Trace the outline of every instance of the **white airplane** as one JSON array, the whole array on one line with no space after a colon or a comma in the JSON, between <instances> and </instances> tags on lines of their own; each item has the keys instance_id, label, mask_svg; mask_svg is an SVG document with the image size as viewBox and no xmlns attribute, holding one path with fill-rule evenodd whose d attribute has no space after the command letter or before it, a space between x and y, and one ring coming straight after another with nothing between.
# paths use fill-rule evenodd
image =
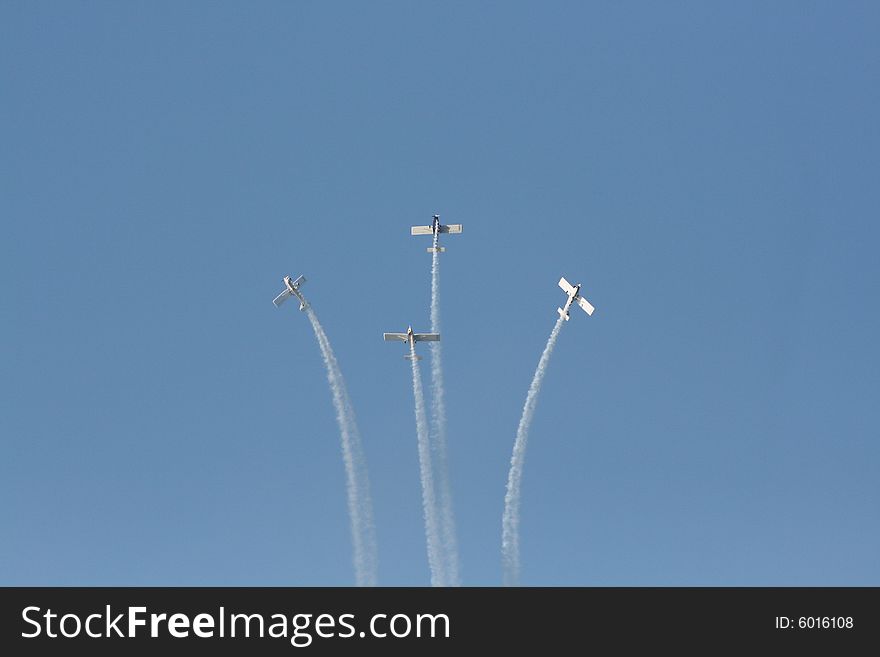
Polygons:
<instances>
[{"instance_id":1,"label":"white airplane","mask_svg":"<svg viewBox=\"0 0 880 657\"><path fill-rule=\"evenodd\" d=\"M443 233L454 234L458 234L462 232L462 224L441 225L439 215L433 215L432 225L428 226L411 226L411 235L435 235ZM445 252L445 247L437 247L436 252ZM428 247L427 252L432 253L436 250L432 247Z\"/></svg>"},{"instance_id":2,"label":"white airplane","mask_svg":"<svg viewBox=\"0 0 880 657\"><path fill-rule=\"evenodd\" d=\"M405 333L384 333L384 341L401 341L414 346L414 343L420 341L439 341L441 336L437 333L414 333L410 325ZM412 359L411 355L408 354L403 357L406 359ZM415 356L415 360L421 360L421 356Z\"/></svg>"},{"instance_id":3,"label":"white airplane","mask_svg":"<svg viewBox=\"0 0 880 657\"><path fill-rule=\"evenodd\" d=\"M571 318L568 312L572 302L575 302L590 316L594 313L594 308L586 299L579 295L579 291L581 287L580 283L573 287L563 276L558 283L560 288L568 294L568 299L564 307L557 309L560 316L567 321Z\"/></svg>"},{"instance_id":4,"label":"white airplane","mask_svg":"<svg viewBox=\"0 0 880 657\"><path fill-rule=\"evenodd\" d=\"M300 302L300 310L303 311L307 309L309 305L302 294L299 289L307 280L302 274L296 280L292 281L290 276L285 276L283 279L286 289L273 300L274 306L279 307L291 296L296 296Z\"/></svg>"}]
</instances>

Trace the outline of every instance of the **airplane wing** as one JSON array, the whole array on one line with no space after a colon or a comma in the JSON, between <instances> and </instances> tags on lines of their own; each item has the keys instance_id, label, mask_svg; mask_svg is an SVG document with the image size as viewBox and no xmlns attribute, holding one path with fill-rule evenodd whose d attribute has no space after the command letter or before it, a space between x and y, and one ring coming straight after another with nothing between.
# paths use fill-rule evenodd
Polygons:
<instances>
[{"instance_id":1,"label":"airplane wing","mask_svg":"<svg viewBox=\"0 0 880 657\"><path fill-rule=\"evenodd\" d=\"M305 275L301 275L297 277L297 279L292 282L292 286L297 289L303 285L306 281Z\"/></svg>"},{"instance_id":2,"label":"airplane wing","mask_svg":"<svg viewBox=\"0 0 880 657\"><path fill-rule=\"evenodd\" d=\"M432 226L411 226L411 235L432 235L433 233Z\"/></svg>"},{"instance_id":3,"label":"airplane wing","mask_svg":"<svg viewBox=\"0 0 880 657\"><path fill-rule=\"evenodd\" d=\"M396 340L406 342L407 338L406 333L384 333L384 341L392 341Z\"/></svg>"},{"instance_id":4,"label":"airplane wing","mask_svg":"<svg viewBox=\"0 0 880 657\"><path fill-rule=\"evenodd\" d=\"M441 225L440 230L441 233L458 234L462 232L462 224L451 224L445 226Z\"/></svg>"},{"instance_id":5,"label":"airplane wing","mask_svg":"<svg viewBox=\"0 0 880 657\"><path fill-rule=\"evenodd\" d=\"M276 307L280 307L284 302L288 298L292 295L289 289L285 289L282 293L277 296L273 301L273 303Z\"/></svg>"},{"instance_id":6,"label":"airplane wing","mask_svg":"<svg viewBox=\"0 0 880 657\"><path fill-rule=\"evenodd\" d=\"M415 341L440 341L440 335L436 333L432 333L424 334L415 333L413 336Z\"/></svg>"},{"instance_id":7,"label":"airplane wing","mask_svg":"<svg viewBox=\"0 0 880 657\"><path fill-rule=\"evenodd\" d=\"M562 276L558 284L560 288L564 291L570 296L574 295L575 290L573 286Z\"/></svg>"},{"instance_id":8,"label":"airplane wing","mask_svg":"<svg viewBox=\"0 0 880 657\"><path fill-rule=\"evenodd\" d=\"M594 311L594 307L585 299L581 296L578 296L575 300L578 304L587 314L591 316Z\"/></svg>"}]
</instances>

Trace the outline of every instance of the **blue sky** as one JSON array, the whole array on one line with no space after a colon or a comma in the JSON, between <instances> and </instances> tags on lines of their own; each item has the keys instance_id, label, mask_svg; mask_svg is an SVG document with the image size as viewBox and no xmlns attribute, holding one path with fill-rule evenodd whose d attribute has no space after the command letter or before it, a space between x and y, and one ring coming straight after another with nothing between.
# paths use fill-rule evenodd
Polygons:
<instances>
[{"instance_id":1,"label":"blue sky","mask_svg":"<svg viewBox=\"0 0 880 657\"><path fill-rule=\"evenodd\" d=\"M562 299L558 277L580 283L597 312L564 325L539 401L526 459L522 504L522 583L529 585L880 585L880 391L877 193L880 8L870 2L672 3L50 3L3 2L0 6L0 274L4 282L0 336L0 583L7 585L348 585L354 582L338 433L317 345L304 315L271 304L285 274L308 276L305 292L322 320L346 376L368 459L377 524L381 585L428 585L410 376L401 346L382 343L381 332L428 327L430 257L408 228L436 214L465 228L442 257L441 300L451 471L464 584L499 585L501 516L510 452L529 381Z\"/></svg>"}]
</instances>

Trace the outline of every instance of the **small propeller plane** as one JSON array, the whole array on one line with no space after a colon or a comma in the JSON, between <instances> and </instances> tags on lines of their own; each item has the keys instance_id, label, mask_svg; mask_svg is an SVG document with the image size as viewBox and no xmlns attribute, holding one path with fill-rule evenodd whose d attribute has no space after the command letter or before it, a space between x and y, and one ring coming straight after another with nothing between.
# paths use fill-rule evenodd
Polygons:
<instances>
[{"instance_id":1,"label":"small propeller plane","mask_svg":"<svg viewBox=\"0 0 880 657\"><path fill-rule=\"evenodd\" d=\"M462 224L441 225L439 215L434 214L431 226L411 226L411 235L431 235L435 236L442 233L455 234L460 234L462 231ZM428 247L427 252L431 253L436 252L445 252L445 248L439 246L435 249L434 247Z\"/></svg>"},{"instance_id":2,"label":"small propeller plane","mask_svg":"<svg viewBox=\"0 0 880 657\"><path fill-rule=\"evenodd\" d=\"M568 311L572 303L575 302L590 316L594 313L594 307L584 298L579 293L581 287L580 283L573 287L563 276L558 284L561 289L567 293L569 298L563 308L557 308L560 317L568 321L570 318Z\"/></svg>"},{"instance_id":3,"label":"small propeller plane","mask_svg":"<svg viewBox=\"0 0 880 657\"><path fill-rule=\"evenodd\" d=\"M291 296L296 296L300 302L300 311L306 310L309 306L299 288L306 282L306 278L301 274L297 279L292 281L290 276L285 276L283 279L286 289L273 300L274 306L279 307Z\"/></svg>"},{"instance_id":4,"label":"small propeller plane","mask_svg":"<svg viewBox=\"0 0 880 657\"><path fill-rule=\"evenodd\" d=\"M441 336L437 333L414 333L410 325L405 333L384 333L384 341L402 341L413 347L415 342L422 341L439 341ZM412 358L411 354L408 354L403 357L408 360ZM421 360L421 356L415 356L415 360Z\"/></svg>"}]
</instances>

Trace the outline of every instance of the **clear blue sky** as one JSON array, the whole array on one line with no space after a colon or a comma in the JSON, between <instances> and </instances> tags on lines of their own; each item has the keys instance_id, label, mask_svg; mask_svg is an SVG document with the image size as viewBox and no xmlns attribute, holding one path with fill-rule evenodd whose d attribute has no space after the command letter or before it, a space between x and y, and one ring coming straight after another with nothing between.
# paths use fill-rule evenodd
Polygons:
<instances>
[{"instance_id":1,"label":"clear blue sky","mask_svg":"<svg viewBox=\"0 0 880 657\"><path fill-rule=\"evenodd\" d=\"M430 257L408 228L437 214L465 231L445 241L441 286L451 472L465 585L499 585L501 514L511 446L529 382L563 296L557 278L579 282L597 309L592 319L577 313L562 330L532 427L523 483L522 583L533 585L880 585L880 395L878 214L880 9L872 2L396 3L8 2L0 3L0 278L0 584L12 585L347 585L354 582L339 438L320 356L307 320L293 306L273 307L284 274L307 275L307 294L326 328L348 381L367 455L376 512L382 585L428 585L410 376L402 346L383 343L381 332L428 327Z\"/></svg>"}]
</instances>

